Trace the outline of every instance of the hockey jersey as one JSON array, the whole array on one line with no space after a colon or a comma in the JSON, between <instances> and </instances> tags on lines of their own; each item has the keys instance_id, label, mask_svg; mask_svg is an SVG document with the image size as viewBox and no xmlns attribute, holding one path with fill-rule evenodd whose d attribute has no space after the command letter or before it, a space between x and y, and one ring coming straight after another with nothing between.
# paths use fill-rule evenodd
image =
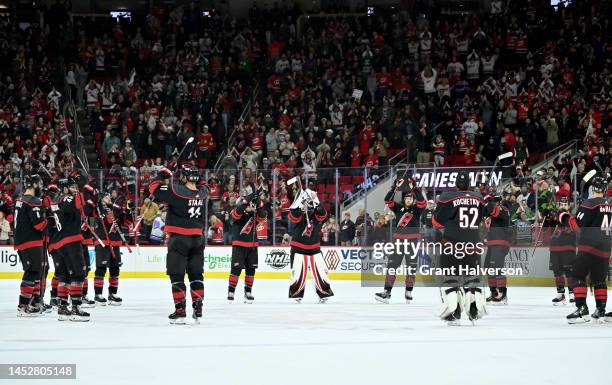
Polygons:
<instances>
[{"instance_id":1,"label":"hockey jersey","mask_svg":"<svg viewBox=\"0 0 612 385\"><path fill-rule=\"evenodd\" d=\"M495 204L491 202L486 206L488 215L490 219L490 224L487 235L487 246L501 246L509 248L510 246L510 217L508 208L501 204Z\"/></svg>"},{"instance_id":2,"label":"hockey jersey","mask_svg":"<svg viewBox=\"0 0 612 385\"><path fill-rule=\"evenodd\" d=\"M257 228L261 222L266 221L266 213L264 209L260 207L254 212L245 212L249 202L241 201L230 213L232 220L232 246L252 247L256 247L259 245L257 235Z\"/></svg>"},{"instance_id":3,"label":"hockey jersey","mask_svg":"<svg viewBox=\"0 0 612 385\"><path fill-rule=\"evenodd\" d=\"M479 225L480 226L485 215L486 211L482 195L476 192L460 191L449 191L441 194L432 221L435 227L440 229L444 229L444 238L450 242L469 242L476 243L481 241Z\"/></svg>"},{"instance_id":4,"label":"hockey jersey","mask_svg":"<svg viewBox=\"0 0 612 385\"><path fill-rule=\"evenodd\" d=\"M308 212L309 222L303 212L300 208L289 210L288 219L295 224L292 234L292 239L290 243L292 253L294 252L307 255L312 255L320 253L321 228L327 217L327 212L322 206L318 206L317 208Z\"/></svg>"},{"instance_id":5,"label":"hockey jersey","mask_svg":"<svg viewBox=\"0 0 612 385\"><path fill-rule=\"evenodd\" d=\"M44 232L47 222L45 211L40 198L29 195L24 195L15 201L14 220L14 250L23 250L34 247L43 247Z\"/></svg>"},{"instance_id":6,"label":"hockey jersey","mask_svg":"<svg viewBox=\"0 0 612 385\"><path fill-rule=\"evenodd\" d=\"M427 204L420 190L414 188L415 201L412 205L408 207L403 204L398 203L394 201L395 188L387 193L385 200L386 205L394 212L396 220L395 229L393 236L398 239L418 239L420 236L420 221L422 213Z\"/></svg>"},{"instance_id":7,"label":"hockey jersey","mask_svg":"<svg viewBox=\"0 0 612 385\"><path fill-rule=\"evenodd\" d=\"M81 232L82 220L83 197L81 193L73 195L69 194L60 196L58 202L51 202L51 210L61 229L56 232L50 240L49 251L57 249L63 246L70 243L83 241L83 237Z\"/></svg>"},{"instance_id":8,"label":"hockey jersey","mask_svg":"<svg viewBox=\"0 0 612 385\"><path fill-rule=\"evenodd\" d=\"M186 235L202 235L205 221L206 190L202 188L195 190L190 190L184 185L172 182L167 185L162 185L160 181L154 181L148 189L156 199L167 204L168 208L165 230L168 233Z\"/></svg>"},{"instance_id":9,"label":"hockey jersey","mask_svg":"<svg viewBox=\"0 0 612 385\"><path fill-rule=\"evenodd\" d=\"M606 199L600 198L590 198L583 202L575 216L573 217L568 214L560 216L562 224L568 224L573 229L580 229L577 246L578 250L589 254L596 255L603 258L609 258L611 245L612 219L612 204L607 203Z\"/></svg>"},{"instance_id":10,"label":"hockey jersey","mask_svg":"<svg viewBox=\"0 0 612 385\"><path fill-rule=\"evenodd\" d=\"M550 238L550 250L551 256L570 255L574 255L576 251L576 231L570 226L564 225L557 221Z\"/></svg>"}]
</instances>

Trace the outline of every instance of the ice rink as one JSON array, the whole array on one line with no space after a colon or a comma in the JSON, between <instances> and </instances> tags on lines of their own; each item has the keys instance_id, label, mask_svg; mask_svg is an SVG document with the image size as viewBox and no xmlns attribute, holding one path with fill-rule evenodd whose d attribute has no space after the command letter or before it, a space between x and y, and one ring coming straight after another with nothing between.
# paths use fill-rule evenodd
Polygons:
<instances>
[{"instance_id":1,"label":"ice rink","mask_svg":"<svg viewBox=\"0 0 612 385\"><path fill-rule=\"evenodd\" d=\"M475 326L464 320L462 327L449 327L434 316L440 307L438 288L415 288L415 302L408 305L403 302L403 289L395 288L393 302L387 305L374 302L375 288L361 288L358 281L333 281L336 296L326 304L318 304L311 286L307 287L306 298L301 305L287 299L288 282L284 280L256 280L254 289L255 303L248 306L240 301L229 305L226 300L226 280L206 280L205 316L202 323L179 326L168 325L167 315L173 310L169 281L158 279L126 279L121 281L119 294L124 300L124 306L89 309L92 315L90 323L58 322L54 313L35 319L16 318L18 280L0 280L0 363L77 363L77 380L41 381L46 384L215 384L419 384L539 384L568 384L600 382L609 379L612 341L612 324L567 325L565 318L573 306L552 307L553 288L509 288L509 306L489 307L489 315ZM243 289L240 285L237 291L241 299Z\"/></svg>"}]
</instances>

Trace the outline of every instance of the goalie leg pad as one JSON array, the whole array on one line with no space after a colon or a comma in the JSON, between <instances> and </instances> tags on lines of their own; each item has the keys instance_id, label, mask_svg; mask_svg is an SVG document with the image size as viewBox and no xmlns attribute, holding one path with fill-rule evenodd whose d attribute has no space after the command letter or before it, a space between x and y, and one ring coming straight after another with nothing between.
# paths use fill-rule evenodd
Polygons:
<instances>
[{"instance_id":1,"label":"goalie leg pad","mask_svg":"<svg viewBox=\"0 0 612 385\"><path fill-rule=\"evenodd\" d=\"M473 288L465 290L464 304L463 308L470 319L479 319L488 314L486 308L486 300L484 296L481 288Z\"/></svg>"},{"instance_id":2,"label":"goalie leg pad","mask_svg":"<svg viewBox=\"0 0 612 385\"><path fill-rule=\"evenodd\" d=\"M313 277L315 284L317 295L321 298L325 298L330 297L334 295L331 289L330 282L328 276L328 271L324 261L321 253L317 253L317 254L309 256L310 266Z\"/></svg>"},{"instance_id":3,"label":"goalie leg pad","mask_svg":"<svg viewBox=\"0 0 612 385\"><path fill-rule=\"evenodd\" d=\"M308 269L308 256L294 252L292 260L292 273L290 286L289 291L289 298L303 298L304 295L305 285Z\"/></svg>"},{"instance_id":4,"label":"goalie leg pad","mask_svg":"<svg viewBox=\"0 0 612 385\"><path fill-rule=\"evenodd\" d=\"M441 297L442 295L442 304L439 316L443 321L445 318L452 314L456 311L458 306L463 311L463 289L456 287L443 287Z\"/></svg>"}]
</instances>

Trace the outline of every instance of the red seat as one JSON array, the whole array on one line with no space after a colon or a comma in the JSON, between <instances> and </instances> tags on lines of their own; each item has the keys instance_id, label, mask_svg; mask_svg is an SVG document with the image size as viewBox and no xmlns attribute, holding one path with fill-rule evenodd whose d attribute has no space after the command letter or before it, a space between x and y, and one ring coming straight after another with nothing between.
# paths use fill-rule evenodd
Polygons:
<instances>
[{"instance_id":1,"label":"red seat","mask_svg":"<svg viewBox=\"0 0 612 385\"><path fill-rule=\"evenodd\" d=\"M327 184L325 190L326 193L331 194L335 194L336 190L336 188L335 184Z\"/></svg>"},{"instance_id":2,"label":"red seat","mask_svg":"<svg viewBox=\"0 0 612 385\"><path fill-rule=\"evenodd\" d=\"M351 192L353 189L353 185L349 184L344 184L340 186L340 190L342 193L347 192Z\"/></svg>"},{"instance_id":3,"label":"red seat","mask_svg":"<svg viewBox=\"0 0 612 385\"><path fill-rule=\"evenodd\" d=\"M339 183L343 185L350 184L351 184L351 176L340 176L339 181Z\"/></svg>"},{"instance_id":4,"label":"red seat","mask_svg":"<svg viewBox=\"0 0 612 385\"><path fill-rule=\"evenodd\" d=\"M352 183L356 185L364 182L364 177L360 175L358 176L353 176L352 179Z\"/></svg>"},{"instance_id":5,"label":"red seat","mask_svg":"<svg viewBox=\"0 0 612 385\"><path fill-rule=\"evenodd\" d=\"M317 184L316 187L316 191L319 192L323 193L326 192L325 188L325 184Z\"/></svg>"},{"instance_id":6,"label":"red seat","mask_svg":"<svg viewBox=\"0 0 612 385\"><path fill-rule=\"evenodd\" d=\"M331 203L327 202L326 201L323 205L323 206L327 212L328 213L332 212L331 211L331 207L332 207Z\"/></svg>"}]
</instances>

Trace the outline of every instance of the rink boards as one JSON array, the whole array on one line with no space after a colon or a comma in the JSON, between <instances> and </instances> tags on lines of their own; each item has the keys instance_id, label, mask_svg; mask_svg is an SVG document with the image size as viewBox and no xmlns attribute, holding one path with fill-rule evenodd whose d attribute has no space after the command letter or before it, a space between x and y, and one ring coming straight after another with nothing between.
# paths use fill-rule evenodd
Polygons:
<instances>
[{"instance_id":1,"label":"rink boards","mask_svg":"<svg viewBox=\"0 0 612 385\"><path fill-rule=\"evenodd\" d=\"M323 258L329 270L330 278L336 280L381 280L382 276L370 273L376 264L381 264L381 260L374 259L370 250L358 247L322 247ZM523 274L508 277L509 284L532 286L554 286L553 274L549 269L549 252L547 248L536 248L534 253L533 247L513 247L506 259L506 268L521 269ZM132 247L131 253L126 247L121 247L123 264L121 271L121 278L160 278L165 276L166 247L143 246L138 248ZM261 246L258 251L259 257L258 278L279 279L288 279L290 275L290 260L289 247L277 247ZM231 258L231 246L210 246L205 249L205 277L210 278L227 278L230 270ZM21 264L16 251L11 246L1 246L0 251L0 278L20 278L22 271ZM432 265L432 259L429 255L419 254L419 265ZM416 278L421 281L434 281L429 275ZM94 251L91 247L89 251L92 267L94 264Z\"/></svg>"}]
</instances>

